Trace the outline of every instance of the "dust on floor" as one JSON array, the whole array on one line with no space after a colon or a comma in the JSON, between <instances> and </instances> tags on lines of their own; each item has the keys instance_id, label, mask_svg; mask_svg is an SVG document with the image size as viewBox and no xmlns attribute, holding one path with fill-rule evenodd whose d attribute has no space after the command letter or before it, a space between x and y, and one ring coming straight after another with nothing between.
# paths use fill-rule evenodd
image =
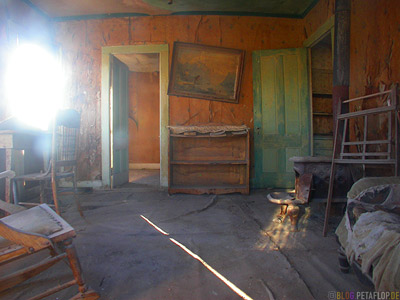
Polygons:
<instances>
[{"instance_id":1,"label":"dust on floor","mask_svg":"<svg viewBox=\"0 0 400 300\"><path fill-rule=\"evenodd\" d=\"M248 196L236 194L228 195L177 195L169 196L165 190L151 186L140 185L135 188L129 187L112 190L99 190L79 196L85 215L83 220L70 199L64 199L62 216L76 229L77 235L75 242L87 283L101 294L101 299L113 300L154 299L247 299L328 299L328 293L335 291L364 291L368 289L359 283L354 273L341 274L337 261L337 245L332 226L327 238L322 237L323 216L321 207L305 208L299 222L299 232L290 232L289 219L280 225L272 221L279 211L279 207L266 201L267 190L255 190ZM48 286L68 281L71 276L68 267L61 263L38 276L5 293L0 294L0 299L25 299L36 291L42 291ZM47 299L68 299L76 293L76 287L71 287Z\"/></svg>"}]
</instances>

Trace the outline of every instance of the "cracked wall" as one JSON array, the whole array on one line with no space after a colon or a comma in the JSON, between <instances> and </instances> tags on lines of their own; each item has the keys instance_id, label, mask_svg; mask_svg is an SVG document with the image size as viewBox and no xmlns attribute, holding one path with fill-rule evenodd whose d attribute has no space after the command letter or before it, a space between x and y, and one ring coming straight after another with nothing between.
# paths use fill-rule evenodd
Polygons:
<instances>
[{"instance_id":1,"label":"cracked wall","mask_svg":"<svg viewBox=\"0 0 400 300\"><path fill-rule=\"evenodd\" d=\"M245 61L239 104L235 104L189 98L170 96L169 101L170 125L186 125L215 123L232 124L236 125L245 124L253 129L253 114L252 51L257 50L301 47L305 35L303 27L303 20L293 19L253 17L214 16L159 16L155 17L138 17L73 21L55 23L56 40L62 45L64 60L70 68L70 78L68 92L68 97L70 104L82 113L82 127L80 144L79 175L80 180L101 179L101 123L100 100L101 78L101 47L106 46L150 44L169 44L171 62L173 42L177 41L240 49L246 50Z\"/></svg>"}]
</instances>

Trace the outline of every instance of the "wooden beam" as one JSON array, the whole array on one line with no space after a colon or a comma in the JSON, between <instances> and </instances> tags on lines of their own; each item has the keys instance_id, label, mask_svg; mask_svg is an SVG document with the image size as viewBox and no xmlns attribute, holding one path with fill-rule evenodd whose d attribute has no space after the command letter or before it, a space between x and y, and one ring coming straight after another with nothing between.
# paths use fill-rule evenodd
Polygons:
<instances>
[{"instance_id":1,"label":"wooden beam","mask_svg":"<svg viewBox=\"0 0 400 300\"><path fill-rule=\"evenodd\" d=\"M317 44L329 34L334 27L335 23L335 16L333 15L322 25L306 39L303 43L303 47L310 48L316 45Z\"/></svg>"},{"instance_id":2,"label":"wooden beam","mask_svg":"<svg viewBox=\"0 0 400 300\"><path fill-rule=\"evenodd\" d=\"M350 13L351 5L350 0L336 0L335 5L335 16L334 39L334 49L333 72L333 99L332 104L334 113L333 118L334 126L336 126L337 111L338 111L337 107L340 102L349 98L350 63ZM342 106L341 113L348 113L348 104Z\"/></svg>"}]
</instances>

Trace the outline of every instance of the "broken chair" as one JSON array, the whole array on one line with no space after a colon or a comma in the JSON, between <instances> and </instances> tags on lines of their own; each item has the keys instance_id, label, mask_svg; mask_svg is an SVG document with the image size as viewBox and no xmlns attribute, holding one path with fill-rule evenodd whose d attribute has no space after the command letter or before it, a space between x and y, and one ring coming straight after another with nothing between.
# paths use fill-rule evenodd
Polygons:
<instances>
[{"instance_id":1,"label":"broken chair","mask_svg":"<svg viewBox=\"0 0 400 300\"><path fill-rule=\"evenodd\" d=\"M91 300L98 299L99 295L94 291L89 289L86 285L81 273L81 268L75 248L72 241L76 234L73 228L50 208L47 204L42 204L38 206L28 209L15 205L0 200L0 209L10 215L0 219L0 265L4 265L24 257L48 250L50 256L39 262L35 261L33 264L21 270L0 277L0 292L7 290L46 270L61 260L67 260L72 272L74 279L49 289L29 299L41 299L77 284L79 292L73 299L82 299ZM14 175L9 172L0 173L0 178L9 177Z\"/></svg>"},{"instance_id":2,"label":"broken chair","mask_svg":"<svg viewBox=\"0 0 400 300\"><path fill-rule=\"evenodd\" d=\"M76 111L72 109L66 109L58 112L52 127L52 141L50 161L46 172L40 173L29 174L18 176L12 179L13 195L15 204L28 205L36 205L32 203L24 203L19 201L18 185L17 183L21 181L23 182L32 181L40 182L40 203L44 203L45 197L45 190L46 186L51 185L54 204L56 212L60 215L60 210L58 200L59 179L72 178L73 187L75 199L79 208L79 204L76 198L76 176L77 154L78 137L80 128L80 114Z\"/></svg>"},{"instance_id":3,"label":"broken chair","mask_svg":"<svg viewBox=\"0 0 400 300\"><path fill-rule=\"evenodd\" d=\"M291 231L297 231L297 224L300 211L299 205L303 205L308 204L310 197L310 193L312 186L313 174L304 174L299 177L296 177L295 186L295 193L273 192L268 194L267 198L269 202L280 205L281 209L280 214L273 220L278 223L283 223L286 217L289 216L291 224Z\"/></svg>"}]
</instances>

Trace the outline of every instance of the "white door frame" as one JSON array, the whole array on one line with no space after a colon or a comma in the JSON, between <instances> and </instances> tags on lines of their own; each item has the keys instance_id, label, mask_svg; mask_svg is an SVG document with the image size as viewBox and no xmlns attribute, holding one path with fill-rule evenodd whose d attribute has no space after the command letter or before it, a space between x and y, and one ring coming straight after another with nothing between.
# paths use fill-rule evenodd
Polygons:
<instances>
[{"instance_id":1,"label":"white door frame","mask_svg":"<svg viewBox=\"0 0 400 300\"><path fill-rule=\"evenodd\" d=\"M102 47L101 91L101 111L102 165L102 185L105 187L110 187L111 181L111 167L110 128L110 55L117 54L148 53L159 53L160 87L160 186L164 187L168 187L168 138L169 112L169 98L167 94L168 86L168 79L169 49L168 44L155 44L153 45L140 45L118 46Z\"/></svg>"}]
</instances>

